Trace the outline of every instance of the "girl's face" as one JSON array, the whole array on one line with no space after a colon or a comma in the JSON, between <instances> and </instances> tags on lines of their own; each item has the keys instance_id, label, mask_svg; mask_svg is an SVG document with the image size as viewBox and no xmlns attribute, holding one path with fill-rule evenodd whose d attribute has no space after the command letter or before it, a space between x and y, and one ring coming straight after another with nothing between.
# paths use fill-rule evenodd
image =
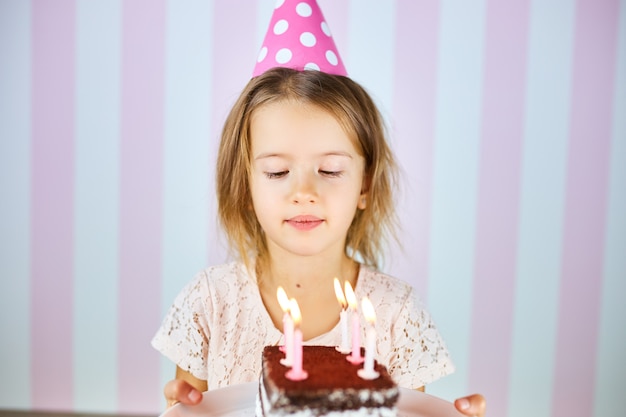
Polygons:
<instances>
[{"instance_id":1,"label":"girl's face","mask_svg":"<svg viewBox=\"0 0 626 417\"><path fill-rule=\"evenodd\" d=\"M284 101L263 106L255 111L250 125L252 166L250 182L253 206L258 220L265 233L269 251L272 256L291 254L301 256L324 255L334 255L345 252L344 246L348 229L358 208L364 208L364 160L355 146L332 115L315 106L289 101Z\"/></svg>"}]
</instances>

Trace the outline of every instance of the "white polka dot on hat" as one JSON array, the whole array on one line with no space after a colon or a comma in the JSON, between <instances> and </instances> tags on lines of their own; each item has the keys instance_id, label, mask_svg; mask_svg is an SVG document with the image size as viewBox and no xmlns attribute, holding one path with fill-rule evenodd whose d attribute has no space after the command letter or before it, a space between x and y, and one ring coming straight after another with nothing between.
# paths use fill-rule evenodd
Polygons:
<instances>
[{"instance_id":1,"label":"white polka dot on hat","mask_svg":"<svg viewBox=\"0 0 626 417\"><path fill-rule=\"evenodd\" d=\"M253 72L253 78L270 69L278 66L299 70L316 70L338 75L348 75L334 43L329 27L324 18L320 8L315 0L279 0L275 7L268 30L257 58L257 62Z\"/></svg>"}]
</instances>

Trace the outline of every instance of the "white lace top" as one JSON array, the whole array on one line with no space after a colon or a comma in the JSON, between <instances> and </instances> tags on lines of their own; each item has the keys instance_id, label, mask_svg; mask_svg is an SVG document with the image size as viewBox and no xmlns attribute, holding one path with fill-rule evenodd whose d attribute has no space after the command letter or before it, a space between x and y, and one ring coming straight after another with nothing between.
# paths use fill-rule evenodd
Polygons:
<instances>
[{"instance_id":1,"label":"white lace top","mask_svg":"<svg viewBox=\"0 0 626 417\"><path fill-rule=\"evenodd\" d=\"M282 344L283 333L275 327L263 303L255 279L240 262L206 268L186 285L177 297L152 341L153 346L180 367L202 380L207 380L209 390L233 384L257 381L261 370L261 352L264 346ZM415 292L409 284L361 265L355 290L357 299L367 296L375 307L377 336L376 359L388 367L390 373L398 385L409 388L418 388L452 372L454 368L445 345L430 316L416 297ZM330 332L304 342L308 344L336 346L341 343L341 327L338 323ZM361 331L365 333L365 323Z\"/></svg>"}]
</instances>

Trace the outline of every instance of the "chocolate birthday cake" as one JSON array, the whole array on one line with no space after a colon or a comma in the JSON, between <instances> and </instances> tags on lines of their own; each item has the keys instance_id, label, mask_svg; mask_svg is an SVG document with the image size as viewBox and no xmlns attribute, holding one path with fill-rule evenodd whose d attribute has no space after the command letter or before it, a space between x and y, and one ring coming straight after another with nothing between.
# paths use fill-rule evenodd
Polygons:
<instances>
[{"instance_id":1,"label":"chocolate birthday cake","mask_svg":"<svg viewBox=\"0 0 626 417\"><path fill-rule=\"evenodd\" d=\"M310 346L303 346L303 367L309 375L306 379L299 381L289 380L285 374L289 369L279 362L284 356L277 346L269 346L264 348L262 355L262 368L256 405L256 417L268 417L292 415L303 417L339 416L343 417L370 416L393 417L397 415L396 405L399 395L398 388L383 365L376 363L374 369L380 374L378 378L370 380L363 379L356 374L363 365L354 365L346 360L346 355L337 352L334 347Z\"/></svg>"}]
</instances>

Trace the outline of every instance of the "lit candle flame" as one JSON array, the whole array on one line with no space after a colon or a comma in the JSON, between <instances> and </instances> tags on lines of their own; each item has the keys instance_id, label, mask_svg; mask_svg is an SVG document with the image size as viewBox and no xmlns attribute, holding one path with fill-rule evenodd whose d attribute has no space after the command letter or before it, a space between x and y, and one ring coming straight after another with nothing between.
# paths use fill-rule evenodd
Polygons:
<instances>
[{"instance_id":1,"label":"lit candle flame","mask_svg":"<svg viewBox=\"0 0 626 417\"><path fill-rule=\"evenodd\" d=\"M300 323L302 318L301 316L301 312L298 305L297 301L293 298L292 298L289 303L289 308L292 319L294 323L297 327Z\"/></svg>"},{"instance_id":2,"label":"lit candle flame","mask_svg":"<svg viewBox=\"0 0 626 417\"><path fill-rule=\"evenodd\" d=\"M352 310L356 311L357 309L357 300L353 290L349 282L347 280L345 283L345 295L348 303Z\"/></svg>"},{"instance_id":3,"label":"lit candle flame","mask_svg":"<svg viewBox=\"0 0 626 417\"><path fill-rule=\"evenodd\" d=\"M289 311L290 303L289 299L286 293L280 285L277 290L277 295L278 301L282 310L286 313Z\"/></svg>"},{"instance_id":4,"label":"lit candle flame","mask_svg":"<svg viewBox=\"0 0 626 417\"><path fill-rule=\"evenodd\" d=\"M362 310L365 317L367 321L371 324L375 324L376 318L375 310L370 300L366 297L365 296L362 300L361 305Z\"/></svg>"},{"instance_id":5,"label":"lit candle flame","mask_svg":"<svg viewBox=\"0 0 626 417\"><path fill-rule=\"evenodd\" d=\"M339 281L338 278L334 278L334 287L337 299L343 310L347 307L347 303Z\"/></svg>"}]
</instances>

